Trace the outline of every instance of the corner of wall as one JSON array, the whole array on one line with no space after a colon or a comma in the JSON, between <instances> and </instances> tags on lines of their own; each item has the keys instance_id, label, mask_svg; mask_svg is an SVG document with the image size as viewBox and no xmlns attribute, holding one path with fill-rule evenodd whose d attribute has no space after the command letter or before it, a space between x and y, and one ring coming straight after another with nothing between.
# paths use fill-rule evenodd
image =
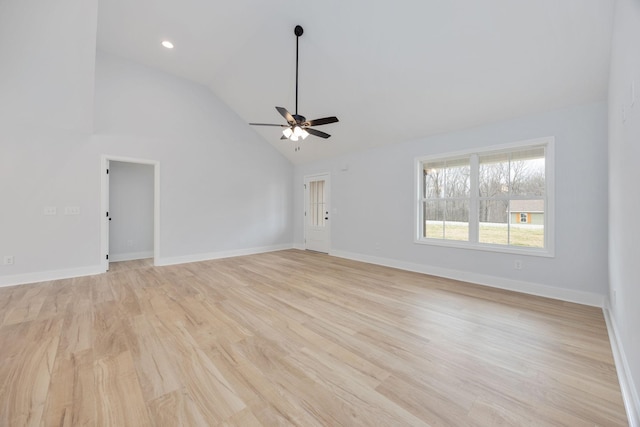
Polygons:
<instances>
[{"instance_id":1,"label":"corner of wall","mask_svg":"<svg viewBox=\"0 0 640 427\"><path fill-rule=\"evenodd\" d=\"M603 312L607 328L615 364L618 377L630 427L640 427L640 399L638 391L635 387L627 357L625 353L624 349L619 340L619 335L615 320L610 311L608 301L607 305L603 308Z\"/></svg>"}]
</instances>

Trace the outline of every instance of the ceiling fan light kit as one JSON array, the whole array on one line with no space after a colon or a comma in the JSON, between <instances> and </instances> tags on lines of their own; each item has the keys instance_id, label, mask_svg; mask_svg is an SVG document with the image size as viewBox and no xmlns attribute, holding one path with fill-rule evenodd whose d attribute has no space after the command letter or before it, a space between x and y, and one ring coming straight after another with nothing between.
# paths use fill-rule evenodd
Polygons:
<instances>
[{"instance_id":1,"label":"ceiling fan light kit","mask_svg":"<svg viewBox=\"0 0 640 427\"><path fill-rule=\"evenodd\" d=\"M295 142L306 139L310 135L312 135L326 139L331 136L327 133L313 129L312 126L318 126L338 122L338 118L333 116L307 121L305 117L298 114L298 80L299 38L304 32L303 28L298 24L293 31L296 36L296 71L295 94L295 114L291 114L288 110L282 107L275 107L278 112L286 119L288 125L280 124L254 123L250 123L250 125L263 126L274 126L283 127L283 135L280 139L288 139ZM296 151L300 151L300 147L296 147Z\"/></svg>"}]
</instances>

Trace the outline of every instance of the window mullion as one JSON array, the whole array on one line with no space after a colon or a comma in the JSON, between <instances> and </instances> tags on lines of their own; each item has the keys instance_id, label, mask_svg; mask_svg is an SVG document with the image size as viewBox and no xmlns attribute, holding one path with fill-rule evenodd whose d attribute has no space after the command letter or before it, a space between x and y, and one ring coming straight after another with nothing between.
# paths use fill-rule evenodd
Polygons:
<instances>
[{"instance_id":1,"label":"window mullion","mask_svg":"<svg viewBox=\"0 0 640 427\"><path fill-rule=\"evenodd\" d=\"M478 242L479 230L479 199L478 201L479 193L479 158L477 154L472 154L470 157L470 189L469 212L469 242L476 243Z\"/></svg>"}]
</instances>

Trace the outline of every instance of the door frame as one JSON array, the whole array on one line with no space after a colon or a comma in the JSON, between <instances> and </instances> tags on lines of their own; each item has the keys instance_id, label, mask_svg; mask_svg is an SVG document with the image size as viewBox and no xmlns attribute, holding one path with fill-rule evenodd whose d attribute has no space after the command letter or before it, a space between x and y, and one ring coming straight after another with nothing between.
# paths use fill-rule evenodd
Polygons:
<instances>
[{"instance_id":1,"label":"door frame","mask_svg":"<svg viewBox=\"0 0 640 427\"><path fill-rule=\"evenodd\" d=\"M160 162L155 160L142 159L110 155L101 155L100 165L101 187L101 207L100 211L101 231L101 264L104 272L108 271L109 263L107 256L109 252L109 218L105 215L108 210L110 193L107 171L110 162L113 161L139 164L146 165L152 165L154 170L154 228L153 237L154 241L153 260L154 265L158 265L160 254Z\"/></svg>"},{"instance_id":2,"label":"door frame","mask_svg":"<svg viewBox=\"0 0 640 427\"><path fill-rule=\"evenodd\" d=\"M304 190L303 199L303 231L304 249L307 250L307 218L306 214L309 202L308 191L306 186L308 181L312 181L315 178L325 178L325 192L326 208L329 213L329 219L326 224L327 245L328 251L327 253L330 253L331 247L331 224L332 220L331 201L331 176L330 172L324 172L322 173L317 173L309 175L305 175L303 178L303 192Z\"/></svg>"}]
</instances>

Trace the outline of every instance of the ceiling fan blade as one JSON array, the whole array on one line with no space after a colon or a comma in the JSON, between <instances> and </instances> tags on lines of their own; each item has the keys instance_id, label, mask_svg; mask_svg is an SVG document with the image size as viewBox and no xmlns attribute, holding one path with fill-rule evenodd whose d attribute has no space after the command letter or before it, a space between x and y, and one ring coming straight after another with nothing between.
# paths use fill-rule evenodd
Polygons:
<instances>
[{"instance_id":1,"label":"ceiling fan blade","mask_svg":"<svg viewBox=\"0 0 640 427\"><path fill-rule=\"evenodd\" d=\"M337 117L333 116L329 117L328 117L312 120L305 123L306 126L316 126L328 124L337 122L339 121Z\"/></svg>"},{"instance_id":2,"label":"ceiling fan blade","mask_svg":"<svg viewBox=\"0 0 640 427\"><path fill-rule=\"evenodd\" d=\"M292 125L296 124L296 120L294 118L285 108L276 106L277 111L285 118L290 125Z\"/></svg>"},{"instance_id":3,"label":"ceiling fan blade","mask_svg":"<svg viewBox=\"0 0 640 427\"><path fill-rule=\"evenodd\" d=\"M289 127L289 125L277 124L258 123L257 123L249 123L250 125L263 126L270 126L285 127Z\"/></svg>"},{"instance_id":4,"label":"ceiling fan blade","mask_svg":"<svg viewBox=\"0 0 640 427\"><path fill-rule=\"evenodd\" d=\"M305 129L309 134L326 139L330 137L332 135L327 134L327 133L310 128L305 128Z\"/></svg>"}]
</instances>

